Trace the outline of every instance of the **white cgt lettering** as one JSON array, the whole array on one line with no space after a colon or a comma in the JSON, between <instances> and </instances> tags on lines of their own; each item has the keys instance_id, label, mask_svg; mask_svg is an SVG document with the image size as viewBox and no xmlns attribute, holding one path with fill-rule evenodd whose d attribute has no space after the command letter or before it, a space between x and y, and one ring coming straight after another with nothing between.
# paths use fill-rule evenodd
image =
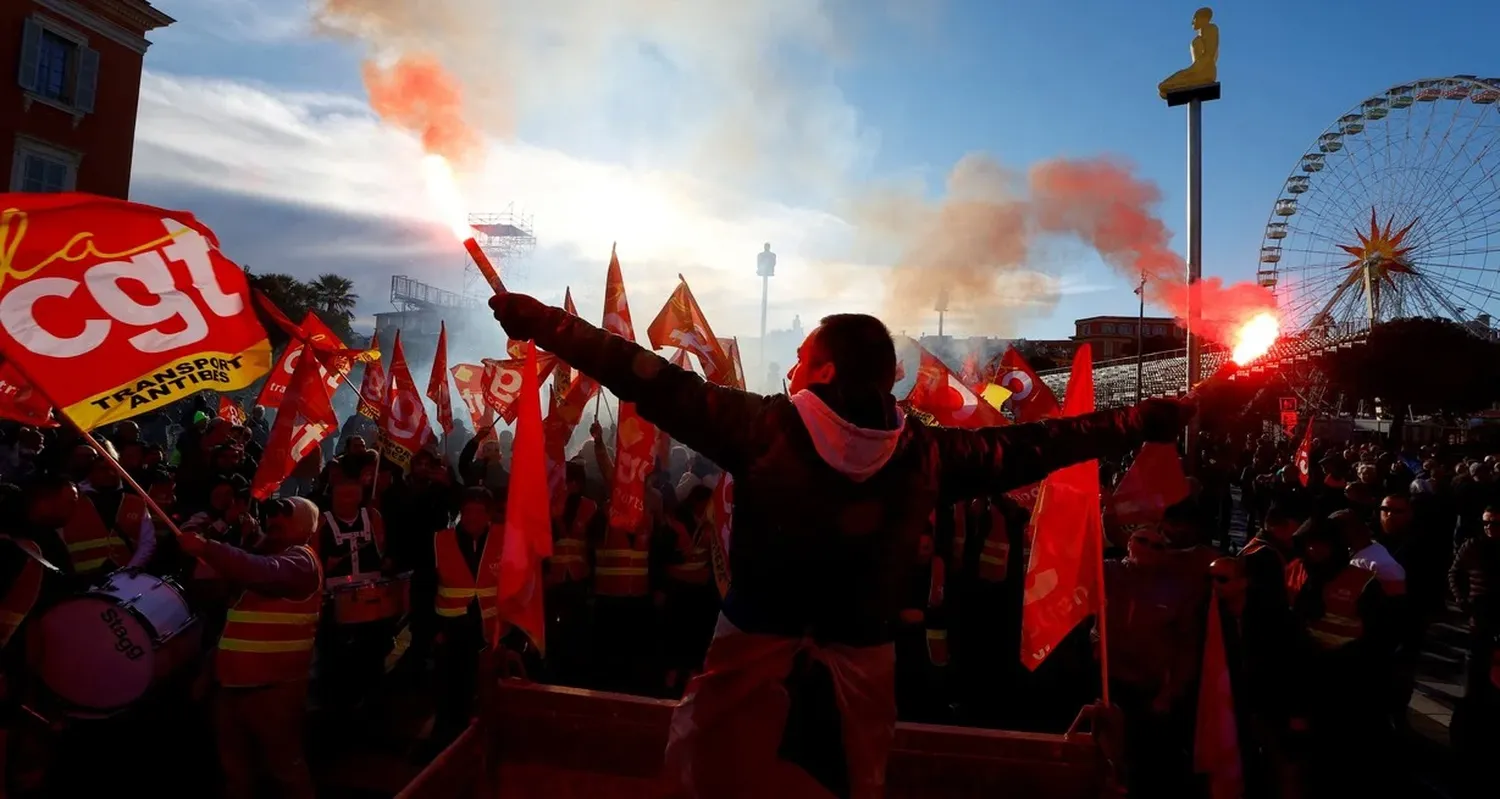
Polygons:
<instances>
[{"instance_id":1,"label":"white cgt lettering","mask_svg":"<svg viewBox=\"0 0 1500 799\"><path fill-rule=\"evenodd\" d=\"M171 267L163 255L186 265L193 287L210 311L220 317L230 317L244 310L243 297L225 293L215 273L208 244L196 231L186 230L160 252L139 253L129 261L103 262L85 270L82 283L108 318L85 319L81 332L69 337L44 328L35 317L35 305L44 298L71 299L81 282L61 277L41 277L20 284L0 299L0 326L19 343L34 354L55 358L71 358L84 355L103 345L116 321L134 327L151 328L127 339L140 352L158 353L192 345L208 337L209 325L190 296L177 288ZM141 304L119 287L123 280L133 280L159 300L151 304ZM163 220L164 227L173 232L183 227L173 220Z\"/></svg>"},{"instance_id":2,"label":"white cgt lettering","mask_svg":"<svg viewBox=\"0 0 1500 799\"><path fill-rule=\"evenodd\" d=\"M412 439L416 436L418 426L421 421L412 406L412 398L404 392L397 391L389 407L390 412L387 416L386 425L387 433L394 439L401 441Z\"/></svg>"}]
</instances>

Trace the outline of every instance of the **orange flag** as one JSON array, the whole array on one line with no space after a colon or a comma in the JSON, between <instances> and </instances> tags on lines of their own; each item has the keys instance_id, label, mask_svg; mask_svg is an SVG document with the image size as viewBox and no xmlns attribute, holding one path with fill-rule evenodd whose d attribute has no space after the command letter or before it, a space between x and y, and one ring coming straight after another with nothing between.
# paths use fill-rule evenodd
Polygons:
<instances>
[{"instance_id":1,"label":"orange flag","mask_svg":"<svg viewBox=\"0 0 1500 799\"><path fill-rule=\"evenodd\" d=\"M1003 426L1010 423L1000 411L981 399L954 373L939 359L917 344L920 360L917 378L908 397L913 406L933 416L941 426L972 428Z\"/></svg>"},{"instance_id":2,"label":"orange flag","mask_svg":"<svg viewBox=\"0 0 1500 799\"><path fill-rule=\"evenodd\" d=\"M1031 523L1032 547L1024 585L1021 658L1028 669L1035 670L1070 631L1099 608L1098 562L1102 555L1102 520L1098 463L1092 460L1061 469L1047 476L1042 482ZM1090 347L1085 343L1076 353L1065 398L1064 416L1083 415L1094 411L1094 390Z\"/></svg>"},{"instance_id":3,"label":"orange flag","mask_svg":"<svg viewBox=\"0 0 1500 799\"><path fill-rule=\"evenodd\" d=\"M1201 668L1195 728L1194 755L1194 772L1209 775L1210 799L1240 799L1244 794L1243 776L1236 718L1218 599L1215 593L1210 602Z\"/></svg>"},{"instance_id":4,"label":"orange flag","mask_svg":"<svg viewBox=\"0 0 1500 799\"><path fill-rule=\"evenodd\" d=\"M373 360L366 363L362 382L359 391L360 395L357 413L373 421L379 422L385 402L385 396L387 385L387 378L379 360Z\"/></svg>"},{"instance_id":5,"label":"orange flag","mask_svg":"<svg viewBox=\"0 0 1500 799\"><path fill-rule=\"evenodd\" d=\"M732 337L727 338L721 337L718 340L721 347L731 368L732 382L726 384L731 387L746 390L745 377L740 352L736 338Z\"/></svg>"},{"instance_id":6,"label":"orange flag","mask_svg":"<svg viewBox=\"0 0 1500 799\"><path fill-rule=\"evenodd\" d=\"M1011 392L1009 400L1016 422L1025 423L1056 417L1060 411L1059 404L1055 396L1015 348L1007 348L996 368L993 382Z\"/></svg>"},{"instance_id":7,"label":"orange flag","mask_svg":"<svg viewBox=\"0 0 1500 799\"><path fill-rule=\"evenodd\" d=\"M734 379L734 371L684 278L679 275L680 282L667 302L648 328L648 337L653 350L671 346L691 351L700 360L707 381L722 385L731 385Z\"/></svg>"},{"instance_id":8,"label":"orange flag","mask_svg":"<svg viewBox=\"0 0 1500 799\"><path fill-rule=\"evenodd\" d=\"M522 630L541 653L545 654L545 614L543 606L542 561L552 554L550 505L535 345L529 344L526 356L526 367L522 371L523 385L517 403L518 409L508 490L503 547L499 565L496 627L502 620Z\"/></svg>"},{"instance_id":9,"label":"orange flag","mask_svg":"<svg viewBox=\"0 0 1500 799\"><path fill-rule=\"evenodd\" d=\"M439 424L445 435L451 433L454 425L448 382L446 335L446 325L443 321L440 325L440 334L437 344L433 363L426 392L427 397L436 404Z\"/></svg>"},{"instance_id":10,"label":"orange flag","mask_svg":"<svg viewBox=\"0 0 1500 799\"><path fill-rule=\"evenodd\" d=\"M633 403L620 402L616 429L615 455L607 522L610 529L634 533L645 516L644 502L647 479L652 472L658 429L639 415ZM634 329L619 260L613 249L607 274L603 320L604 329L634 342Z\"/></svg>"},{"instance_id":11,"label":"orange flag","mask_svg":"<svg viewBox=\"0 0 1500 799\"><path fill-rule=\"evenodd\" d=\"M307 345L294 337L288 344L272 370L268 375L255 404L274 409L279 407ZM325 345L337 351L345 351L345 347L334 332L310 310L296 329L320 344L314 346ZM320 358L320 371L331 397L345 378L352 365L352 360L348 358ZM331 368L322 360L326 360L335 367ZM263 305L270 300L263 299Z\"/></svg>"}]
</instances>

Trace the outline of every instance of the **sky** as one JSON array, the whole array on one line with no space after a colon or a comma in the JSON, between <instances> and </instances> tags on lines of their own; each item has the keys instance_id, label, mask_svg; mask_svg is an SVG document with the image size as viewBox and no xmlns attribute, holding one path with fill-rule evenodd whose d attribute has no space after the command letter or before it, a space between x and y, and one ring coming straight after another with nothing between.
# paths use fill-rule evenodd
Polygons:
<instances>
[{"instance_id":1,"label":"sky","mask_svg":"<svg viewBox=\"0 0 1500 799\"><path fill-rule=\"evenodd\" d=\"M935 333L937 292L922 252L964 238L952 256L991 270L984 248L1005 245L987 217L956 229L942 227L941 203L974 188L957 174L977 164L999 187L1046 159L1114 157L1160 188L1159 212L1179 253L1184 243L1186 114L1156 97L1156 82L1188 64L1193 4L1171 2L960 0L444 0L330 0L384 11L385 23L313 16L326 0L152 0L179 22L153 34L142 87L132 198L193 212L216 231L229 256L259 272L346 274L359 292L357 327L389 307L390 276L401 273L446 289L463 289L463 259L424 191L418 139L371 114L361 80L361 61L420 51L433 54L463 82L467 118L486 136L483 160L460 169L472 211L522 210L534 216L536 252L501 269L510 287L556 303L569 285L584 317L598 317L610 247L617 245L637 327L645 327L683 274L719 335L756 335L761 311L755 256L768 241L780 260L770 287L769 328L840 311L876 312L898 332ZM1500 24L1500 3L1445 0L1442 14L1391 0L1264 1L1219 9L1223 98L1204 107L1204 275L1253 280L1263 231L1282 185L1323 130L1360 101L1397 83L1455 74L1500 75L1492 33ZM1022 232L1023 250L985 274L983 290L958 289L945 333L961 336L1066 338L1078 317L1137 312L1132 283L1079 241Z\"/></svg>"}]
</instances>

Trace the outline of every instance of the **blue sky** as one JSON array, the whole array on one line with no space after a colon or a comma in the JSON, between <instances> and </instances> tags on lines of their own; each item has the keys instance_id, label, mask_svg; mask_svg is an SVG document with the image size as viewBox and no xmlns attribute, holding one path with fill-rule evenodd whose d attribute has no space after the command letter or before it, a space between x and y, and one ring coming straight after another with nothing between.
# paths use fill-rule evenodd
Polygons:
<instances>
[{"instance_id":1,"label":"blue sky","mask_svg":"<svg viewBox=\"0 0 1500 799\"><path fill-rule=\"evenodd\" d=\"M512 89L513 102L486 96L481 117L497 148L467 188L477 204L515 203L536 210L540 248L516 274L519 287L555 302L570 283L586 316L598 307L609 243L618 240L639 326L654 313L682 271L722 335L754 333L760 290L751 268L761 240L772 240L783 266L772 287L771 327L837 310L902 313L901 328L937 325L887 295L884 274L901 244L865 244L871 222L850 210L882 188L900 199L882 208L915 208L941 200L944 176L968 153L983 152L1015 171L1045 159L1118 155L1163 190L1158 212L1183 243L1185 114L1156 98L1155 83L1187 63L1192 3L980 0L767 0L763 3L705 1L642 21L633 15L642 1L552 4L523 18L501 16L520 0L432 0L427 8L502 9L468 26L432 23L385 45L421 43L443 54L472 90ZM179 23L154 35L143 96L134 192L140 198L194 210L219 232L231 254L266 271L337 271L357 277L364 316L384 308L389 275L398 271L456 289L460 262L426 215L411 142L367 119L359 74L363 42L313 34L303 0L154 0ZM1205 107L1205 274L1252 280L1265 222L1285 179L1321 132L1351 107L1396 83L1455 74L1500 75L1500 5L1485 2L1401 3L1389 0L1265 1L1216 9L1224 44L1219 66L1225 99ZM1056 302L1025 300L957 315L951 332L1045 338L1069 335L1076 316L1136 311L1130 285L1079 244L1037 241L1025 267L1049 276ZM766 122L748 141L722 135L748 118ZM531 38L523 45L504 38L521 27Z\"/></svg>"}]
</instances>

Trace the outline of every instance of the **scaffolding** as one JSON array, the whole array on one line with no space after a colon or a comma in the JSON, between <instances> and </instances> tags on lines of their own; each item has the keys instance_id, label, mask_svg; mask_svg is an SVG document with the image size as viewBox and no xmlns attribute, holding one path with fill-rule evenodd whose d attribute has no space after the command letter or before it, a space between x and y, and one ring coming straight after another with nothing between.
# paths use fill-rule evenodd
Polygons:
<instances>
[{"instance_id":1,"label":"scaffolding","mask_svg":"<svg viewBox=\"0 0 1500 799\"><path fill-rule=\"evenodd\" d=\"M468 219L477 243L494 264L508 285L515 285L518 274L515 267L534 251L536 244L532 215L517 211L513 202L500 213L471 213ZM465 297L481 301L490 294L489 284L470 259L465 257L463 293Z\"/></svg>"}]
</instances>

